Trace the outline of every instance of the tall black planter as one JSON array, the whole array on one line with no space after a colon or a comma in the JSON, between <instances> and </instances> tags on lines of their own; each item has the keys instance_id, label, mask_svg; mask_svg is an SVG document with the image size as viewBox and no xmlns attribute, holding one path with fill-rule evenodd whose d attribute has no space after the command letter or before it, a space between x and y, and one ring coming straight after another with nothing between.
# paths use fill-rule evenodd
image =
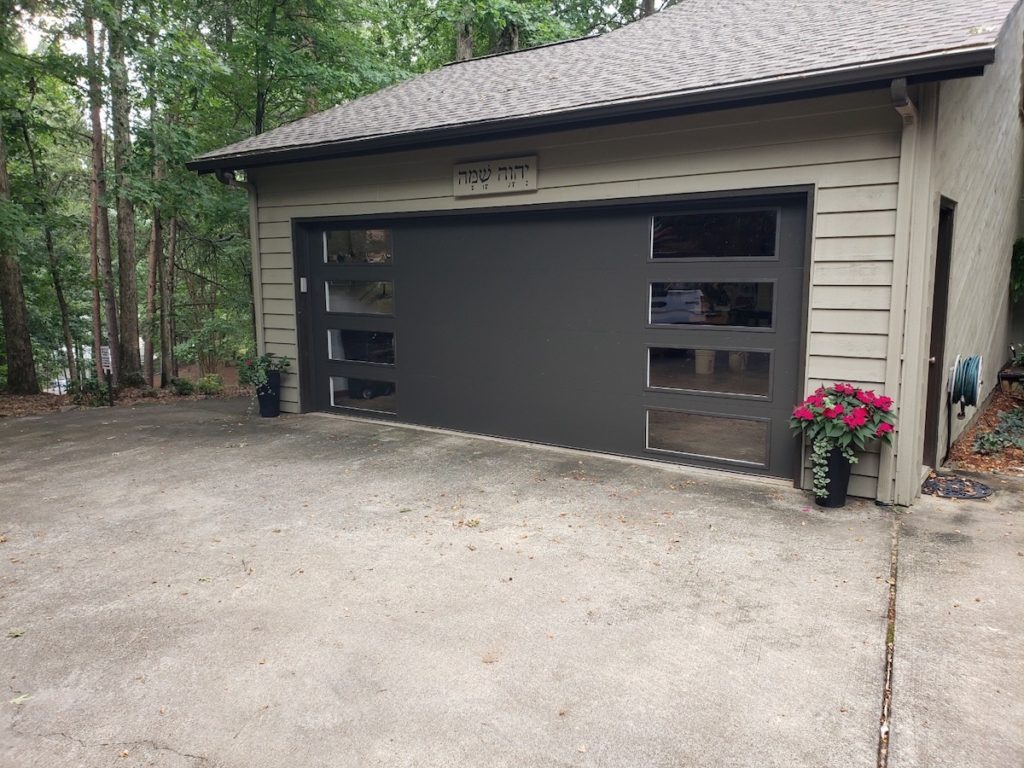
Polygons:
<instances>
[{"instance_id":1,"label":"tall black planter","mask_svg":"<svg viewBox=\"0 0 1024 768\"><path fill-rule=\"evenodd\" d=\"M827 487L827 496L816 496L816 502L819 506L829 508L837 508L845 506L851 473L851 465L839 448L833 448L827 456L827 476L829 481Z\"/></svg>"},{"instance_id":2,"label":"tall black planter","mask_svg":"<svg viewBox=\"0 0 1024 768\"><path fill-rule=\"evenodd\" d=\"M267 384L257 389L257 397L259 404L260 417L277 417L280 413L280 403L281 375L280 371L272 370L267 373Z\"/></svg>"}]
</instances>

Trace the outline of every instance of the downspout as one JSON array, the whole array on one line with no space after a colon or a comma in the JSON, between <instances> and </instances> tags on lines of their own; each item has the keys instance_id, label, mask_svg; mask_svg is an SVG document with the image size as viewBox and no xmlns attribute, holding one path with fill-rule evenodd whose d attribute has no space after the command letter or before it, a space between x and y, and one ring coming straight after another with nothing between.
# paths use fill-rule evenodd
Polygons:
<instances>
[{"instance_id":1,"label":"downspout","mask_svg":"<svg viewBox=\"0 0 1024 768\"><path fill-rule=\"evenodd\" d=\"M245 186L248 193L249 209L249 227L251 254L251 264L252 274L251 278L253 302L254 322L257 349L262 355L265 351L265 336L263 318L262 263L260 245L258 213L259 209L258 189L250 174L247 172Z\"/></svg>"},{"instance_id":2,"label":"downspout","mask_svg":"<svg viewBox=\"0 0 1024 768\"><path fill-rule=\"evenodd\" d=\"M890 92L893 107L901 119L902 125L897 200L897 215L894 245L893 275L891 290L885 380L885 391L898 405L902 402L899 397L903 339L905 327L905 304L911 233L911 212L913 207L915 158L917 147L919 117L917 107L909 96L906 78L892 81ZM881 450L877 494L877 501L890 505L895 500L896 459L902 430L898 424L893 445L883 445Z\"/></svg>"},{"instance_id":3,"label":"downspout","mask_svg":"<svg viewBox=\"0 0 1024 768\"><path fill-rule=\"evenodd\" d=\"M886 391L898 404L897 434L894 449L882 449L878 500L903 506L910 505L919 494L923 473L923 426L926 408L927 358L930 330L931 299L929 292L934 270L934 207L932 203L932 176L937 110L937 89L933 83L919 86L916 105L909 95L904 80L895 80L892 87L893 106L903 121L892 292L886 375Z\"/></svg>"}]
</instances>

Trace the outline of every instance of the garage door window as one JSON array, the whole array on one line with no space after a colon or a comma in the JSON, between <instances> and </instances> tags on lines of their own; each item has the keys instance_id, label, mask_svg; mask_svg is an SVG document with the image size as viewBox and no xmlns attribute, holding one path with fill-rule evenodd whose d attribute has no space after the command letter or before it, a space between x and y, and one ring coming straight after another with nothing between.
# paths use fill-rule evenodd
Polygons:
<instances>
[{"instance_id":1,"label":"garage door window","mask_svg":"<svg viewBox=\"0 0 1024 768\"><path fill-rule=\"evenodd\" d=\"M769 328L773 327L774 303L774 282L655 282L650 284L650 324L655 325L691 325Z\"/></svg>"},{"instance_id":2,"label":"garage door window","mask_svg":"<svg viewBox=\"0 0 1024 768\"><path fill-rule=\"evenodd\" d=\"M686 213L653 217L652 259L772 259L776 258L779 214L777 209Z\"/></svg>"},{"instance_id":3,"label":"garage door window","mask_svg":"<svg viewBox=\"0 0 1024 768\"><path fill-rule=\"evenodd\" d=\"M648 386L655 389L675 390L767 398L770 393L771 371L771 353L763 351L662 347L650 347L648 351Z\"/></svg>"},{"instance_id":4,"label":"garage door window","mask_svg":"<svg viewBox=\"0 0 1024 768\"><path fill-rule=\"evenodd\" d=\"M685 454L699 457L760 466L767 465L769 425L769 420L739 418L674 411L649 409L647 413L647 449Z\"/></svg>"},{"instance_id":5,"label":"garage door window","mask_svg":"<svg viewBox=\"0 0 1024 768\"><path fill-rule=\"evenodd\" d=\"M381 229L357 229L355 230L336 230L323 232L324 262L328 264L391 264L393 260L391 230Z\"/></svg>"},{"instance_id":6,"label":"garage door window","mask_svg":"<svg viewBox=\"0 0 1024 768\"><path fill-rule=\"evenodd\" d=\"M331 404L336 407L344 407L393 414L397 412L397 388L395 383L376 379L349 377L330 377Z\"/></svg>"},{"instance_id":7,"label":"garage door window","mask_svg":"<svg viewBox=\"0 0 1024 768\"><path fill-rule=\"evenodd\" d=\"M343 281L330 281L326 283L327 312L392 315L394 310L394 290L392 281L372 281L347 280Z\"/></svg>"},{"instance_id":8,"label":"garage door window","mask_svg":"<svg viewBox=\"0 0 1024 768\"><path fill-rule=\"evenodd\" d=\"M330 360L372 363L382 365L395 365L394 333L379 331L328 329L328 356Z\"/></svg>"}]
</instances>

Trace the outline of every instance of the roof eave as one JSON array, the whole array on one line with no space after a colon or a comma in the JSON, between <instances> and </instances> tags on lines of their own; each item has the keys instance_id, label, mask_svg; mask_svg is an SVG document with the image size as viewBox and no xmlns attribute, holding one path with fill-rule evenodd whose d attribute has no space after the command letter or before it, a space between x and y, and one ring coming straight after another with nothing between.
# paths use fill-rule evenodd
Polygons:
<instances>
[{"instance_id":1,"label":"roof eave","mask_svg":"<svg viewBox=\"0 0 1024 768\"><path fill-rule=\"evenodd\" d=\"M727 108L752 103L818 96L830 93L886 87L895 78L906 78L910 82L980 75L995 59L995 44L930 56L897 60L824 72L806 76L754 82L726 88L719 88L641 99L523 117L517 117L387 135L232 154L189 161L186 167L201 174L306 161L429 147L507 135L577 127L588 124L657 117L675 113Z\"/></svg>"}]
</instances>

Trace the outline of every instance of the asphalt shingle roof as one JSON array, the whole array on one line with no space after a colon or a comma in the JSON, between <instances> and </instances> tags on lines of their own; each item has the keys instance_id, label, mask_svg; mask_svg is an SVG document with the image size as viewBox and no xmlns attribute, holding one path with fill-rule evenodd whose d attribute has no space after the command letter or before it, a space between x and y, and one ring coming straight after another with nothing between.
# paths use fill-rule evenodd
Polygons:
<instances>
[{"instance_id":1,"label":"asphalt shingle roof","mask_svg":"<svg viewBox=\"0 0 1024 768\"><path fill-rule=\"evenodd\" d=\"M949 58L961 53L993 51L1000 31L1019 0L683 0L678 5L605 35L450 65L201 156L195 165L236 161L239 168L249 161L290 149L372 143L403 136L558 115L579 115L605 107L635 105L677 95L700 94L709 101L719 92L723 100L741 87L790 83L793 90L811 86L816 76L847 70L864 70L866 79L872 67L903 62L910 66L932 57Z\"/></svg>"}]
</instances>

